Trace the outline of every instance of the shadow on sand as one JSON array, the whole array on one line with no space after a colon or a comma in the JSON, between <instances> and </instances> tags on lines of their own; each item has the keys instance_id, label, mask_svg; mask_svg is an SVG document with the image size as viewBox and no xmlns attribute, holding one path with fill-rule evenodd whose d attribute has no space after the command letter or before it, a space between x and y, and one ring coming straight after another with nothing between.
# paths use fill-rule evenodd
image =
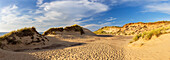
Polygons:
<instances>
[{"instance_id":1,"label":"shadow on sand","mask_svg":"<svg viewBox=\"0 0 170 60\"><path fill-rule=\"evenodd\" d=\"M102 37L114 37L114 35L97 35L95 36Z\"/></svg>"},{"instance_id":2,"label":"shadow on sand","mask_svg":"<svg viewBox=\"0 0 170 60\"><path fill-rule=\"evenodd\" d=\"M46 50L57 49L61 49L69 47L77 46L85 44L86 43L84 43L70 42L61 40L54 37L46 36L49 40L49 41L51 44L50 45L42 47L31 49L24 49L14 50L14 52L26 52L31 50L32 51L36 52L37 51ZM53 43L51 43L51 42L52 42ZM55 44L55 42L56 42L56 43Z\"/></svg>"}]
</instances>

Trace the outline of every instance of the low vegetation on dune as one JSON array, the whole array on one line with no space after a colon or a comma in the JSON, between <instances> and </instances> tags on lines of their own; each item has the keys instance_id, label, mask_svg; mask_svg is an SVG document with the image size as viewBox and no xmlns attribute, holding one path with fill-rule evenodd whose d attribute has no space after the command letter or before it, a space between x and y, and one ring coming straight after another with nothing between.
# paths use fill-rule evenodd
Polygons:
<instances>
[{"instance_id":1,"label":"low vegetation on dune","mask_svg":"<svg viewBox=\"0 0 170 60\"><path fill-rule=\"evenodd\" d=\"M100 29L94 32L96 34L105 34L120 35L133 35L145 32L145 31L149 31L155 29L163 27L167 27L170 26L170 21L159 21L155 22L151 22L145 23L144 22L130 23L126 24L121 27L115 26L109 26L103 27Z\"/></svg>"},{"instance_id":2,"label":"low vegetation on dune","mask_svg":"<svg viewBox=\"0 0 170 60\"><path fill-rule=\"evenodd\" d=\"M14 34L17 36L21 37L26 36L34 35L34 32L38 33L35 28L36 27L32 27L26 28L27 27L20 29L19 29L15 31L10 32L2 36L0 36L0 46L2 44L1 41L7 40L8 43L15 44L20 43L20 41L15 41L15 39L13 37L12 39L8 37L14 36Z\"/></svg>"},{"instance_id":3,"label":"low vegetation on dune","mask_svg":"<svg viewBox=\"0 0 170 60\"><path fill-rule=\"evenodd\" d=\"M126 24L122 27L125 27L129 25L137 24L141 24L154 25L164 23L170 23L170 21L158 21L156 22L149 22L145 23L143 22L131 23Z\"/></svg>"},{"instance_id":4,"label":"low vegetation on dune","mask_svg":"<svg viewBox=\"0 0 170 60\"><path fill-rule=\"evenodd\" d=\"M56 34L55 31L63 32L64 28L63 30L63 27L58 27L60 28L51 28L44 32L42 35L55 34Z\"/></svg>"},{"instance_id":5,"label":"low vegetation on dune","mask_svg":"<svg viewBox=\"0 0 170 60\"><path fill-rule=\"evenodd\" d=\"M69 27L69 26L64 28L64 30L69 31L73 31L71 30L78 32L80 32L82 34L80 35L85 34L82 27L76 24L74 25L73 25Z\"/></svg>"},{"instance_id":6,"label":"low vegetation on dune","mask_svg":"<svg viewBox=\"0 0 170 60\"><path fill-rule=\"evenodd\" d=\"M46 35L51 34L56 35L57 33L55 32L64 32L62 31L70 32L74 31L75 32L80 32L81 36L83 34L85 34L83 30L83 27L80 26L76 24L75 25L64 27L66 28L61 27L57 28L51 28L44 32L43 35Z\"/></svg>"},{"instance_id":7,"label":"low vegetation on dune","mask_svg":"<svg viewBox=\"0 0 170 60\"><path fill-rule=\"evenodd\" d=\"M35 32L39 34L36 30L35 27L28 27L30 28L24 27L26 28L19 29L15 31L12 31L2 36L0 36L0 40L3 40L14 34L15 34L20 37L25 36L29 36L35 34L32 32Z\"/></svg>"},{"instance_id":8,"label":"low vegetation on dune","mask_svg":"<svg viewBox=\"0 0 170 60\"><path fill-rule=\"evenodd\" d=\"M109 33L105 33L107 32L100 30L94 31L95 34L107 34Z\"/></svg>"},{"instance_id":9,"label":"low vegetation on dune","mask_svg":"<svg viewBox=\"0 0 170 60\"><path fill-rule=\"evenodd\" d=\"M108 30L111 28L122 28L118 26L106 26L104 27L103 27L100 29L96 31L93 32L96 34L114 34L110 32L108 32L103 31L103 29Z\"/></svg>"},{"instance_id":10,"label":"low vegetation on dune","mask_svg":"<svg viewBox=\"0 0 170 60\"><path fill-rule=\"evenodd\" d=\"M154 36L158 37L162 34L170 33L170 26L168 27L164 27L156 29L149 31L147 31L143 33L141 33L135 36L134 37L132 41L129 43L132 43L139 40L141 38L145 40L149 40Z\"/></svg>"}]
</instances>

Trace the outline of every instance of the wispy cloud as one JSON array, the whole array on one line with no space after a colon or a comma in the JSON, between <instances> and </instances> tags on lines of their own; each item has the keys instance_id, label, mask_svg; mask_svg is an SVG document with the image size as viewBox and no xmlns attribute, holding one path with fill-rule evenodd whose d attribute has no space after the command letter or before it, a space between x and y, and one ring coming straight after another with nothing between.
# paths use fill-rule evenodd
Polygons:
<instances>
[{"instance_id":1,"label":"wispy cloud","mask_svg":"<svg viewBox=\"0 0 170 60\"><path fill-rule=\"evenodd\" d=\"M118 19L116 18L110 17L105 20L107 21L112 21Z\"/></svg>"},{"instance_id":2,"label":"wispy cloud","mask_svg":"<svg viewBox=\"0 0 170 60\"><path fill-rule=\"evenodd\" d=\"M18 10L18 6L14 5L9 5L11 6L4 7L0 12L0 29L4 31L6 31L4 30L8 31L12 29L15 29L24 25L26 28L26 26L30 26L32 24L29 24L34 22L31 20L32 17L28 15L21 15L23 14L19 11L21 10ZM30 25L27 25L28 24Z\"/></svg>"},{"instance_id":3,"label":"wispy cloud","mask_svg":"<svg viewBox=\"0 0 170 60\"><path fill-rule=\"evenodd\" d=\"M170 14L170 3L156 3L158 4L154 4L146 5L145 7L145 11L142 12L158 12Z\"/></svg>"}]
</instances>

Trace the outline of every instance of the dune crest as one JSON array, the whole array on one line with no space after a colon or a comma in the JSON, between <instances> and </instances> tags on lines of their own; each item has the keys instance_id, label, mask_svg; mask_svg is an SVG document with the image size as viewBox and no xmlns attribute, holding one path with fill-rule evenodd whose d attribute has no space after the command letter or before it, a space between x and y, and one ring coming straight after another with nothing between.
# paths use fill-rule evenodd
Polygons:
<instances>
[{"instance_id":1,"label":"dune crest","mask_svg":"<svg viewBox=\"0 0 170 60\"><path fill-rule=\"evenodd\" d=\"M148 31L159 28L163 27L167 27L170 26L170 21L160 21L156 22L152 22L146 23L141 22L135 23L130 23L126 24L122 27L114 26L109 26L103 27L100 29L94 32L94 33L99 34L106 34L121 35L133 35L138 34L143 32Z\"/></svg>"},{"instance_id":2,"label":"dune crest","mask_svg":"<svg viewBox=\"0 0 170 60\"><path fill-rule=\"evenodd\" d=\"M43 35L96 35L94 33L87 29L75 24L75 25L64 27L66 28L61 27L55 28L51 28L44 32Z\"/></svg>"}]
</instances>

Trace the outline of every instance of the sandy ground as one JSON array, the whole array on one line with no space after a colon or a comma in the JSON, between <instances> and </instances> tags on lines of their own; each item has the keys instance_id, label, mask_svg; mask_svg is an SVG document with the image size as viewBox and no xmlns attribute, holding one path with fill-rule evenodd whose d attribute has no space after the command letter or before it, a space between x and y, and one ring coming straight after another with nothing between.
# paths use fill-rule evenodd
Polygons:
<instances>
[{"instance_id":1,"label":"sandy ground","mask_svg":"<svg viewBox=\"0 0 170 60\"><path fill-rule=\"evenodd\" d=\"M132 60L170 60L170 46L169 48L170 44L170 34L164 34L158 37L156 37L154 36L151 40L143 42L142 43L143 45L141 47L135 46L127 46L125 50L126 50L125 54L127 58L125 59ZM139 41L135 42L135 44L141 44L141 42L142 41Z\"/></svg>"},{"instance_id":2,"label":"sandy ground","mask_svg":"<svg viewBox=\"0 0 170 60\"><path fill-rule=\"evenodd\" d=\"M77 38L73 37L71 38L52 36L48 38L52 40L51 42L56 42L57 45L58 44L60 43L62 45L67 44L69 44L65 46L59 46L61 47L56 46L52 46L54 47L52 48L50 47L45 49L31 50L27 51L15 52L0 50L0 60L163 60L170 60L170 55L167 54L170 52L170 51L168 47L165 48L167 48L163 53L159 52L162 50L156 47L155 46L150 48L151 47L129 47L128 44L129 41L133 39L131 38L134 36L117 36L105 35L101 35L97 37L95 36L91 36L84 38ZM151 51L149 51L154 49L158 49L160 50ZM55 37L59 40L56 41L55 38L51 38L54 37ZM163 55L164 56L159 56L159 54ZM62 40L59 42L57 42L57 41ZM57 47L58 48L53 48L55 47ZM72 45L68 45L70 44Z\"/></svg>"}]
</instances>

